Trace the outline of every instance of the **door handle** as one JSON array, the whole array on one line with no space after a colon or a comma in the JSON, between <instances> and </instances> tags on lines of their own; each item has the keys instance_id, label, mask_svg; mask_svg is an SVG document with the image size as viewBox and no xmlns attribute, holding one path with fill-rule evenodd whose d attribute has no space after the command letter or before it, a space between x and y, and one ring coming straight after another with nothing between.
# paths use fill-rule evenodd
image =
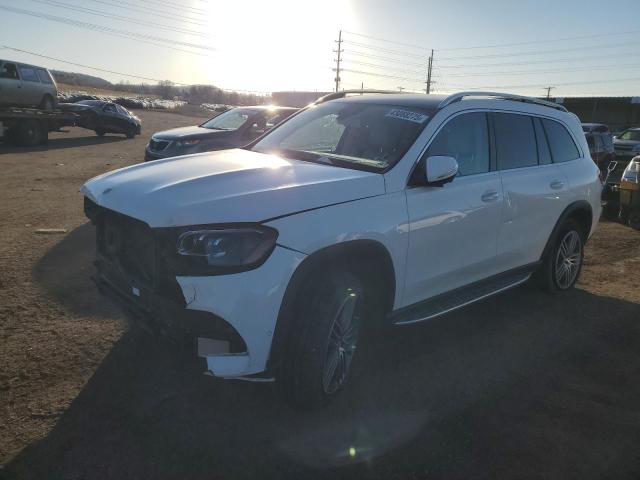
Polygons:
<instances>
[{"instance_id":1,"label":"door handle","mask_svg":"<svg viewBox=\"0 0 640 480\"><path fill-rule=\"evenodd\" d=\"M558 190L563 188L564 187L564 183L560 180L554 180L550 183L550 187L555 190Z\"/></svg>"},{"instance_id":2,"label":"door handle","mask_svg":"<svg viewBox=\"0 0 640 480\"><path fill-rule=\"evenodd\" d=\"M482 194L481 199L484 202L493 202L497 200L498 200L499 196L498 192L494 190L489 190L487 191L486 191Z\"/></svg>"}]
</instances>

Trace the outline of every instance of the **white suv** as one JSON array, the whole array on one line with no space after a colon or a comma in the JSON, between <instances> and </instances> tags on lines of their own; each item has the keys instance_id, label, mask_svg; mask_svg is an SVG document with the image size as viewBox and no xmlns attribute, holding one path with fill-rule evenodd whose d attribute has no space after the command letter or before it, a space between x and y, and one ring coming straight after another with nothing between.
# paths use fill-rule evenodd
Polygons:
<instances>
[{"instance_id":1,"label":"white suv","mask_svg":"<svg viewBox=\"0 0 640 480\"><path fill-rule=\"evenodd\" d=\"M168 332L186 332L197 339L197 353L210 373L218 377L277 381L291 403L305 407L319 406L345 385L362 328L375 324L404 325L424 321L523 283L533 275L543 287L555 293L572 288L580 272L584 244L594 230L600 214L601 182L577 117L556 104L514 95L466 92L448 96L395 94L349 96L337 93L301 111L245 148L198 154L129 167L94 178L83 186L86 214L97 227L98 284L121 299L147 321Z\"/></svg>"}]
</instances>

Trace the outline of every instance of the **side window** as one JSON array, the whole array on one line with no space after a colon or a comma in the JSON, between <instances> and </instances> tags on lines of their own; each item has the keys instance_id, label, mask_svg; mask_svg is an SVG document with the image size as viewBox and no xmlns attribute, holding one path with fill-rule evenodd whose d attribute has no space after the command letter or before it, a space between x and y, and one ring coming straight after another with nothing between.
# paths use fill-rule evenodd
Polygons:
<instances>
[{"instance_id":1,"label":"side window","mask_svg":"<svg viewBox=\"0 0 640 480\"><path fill-rule=\"evenodd\" d=\"M35 69L34 69L30 67L20 66L20 74L23 80L25 81L34 82L38 82L39 84L39 80L36 72Z\"/></svg>"},{"instance_id":2,"label":"side window","mask_svg":"<svg viewBox=\"0 0 640 480\"><path fill-rule=\"evenodd\" d=\"M603 143L602 136L599 134L598 134L594 136L596 150L598 151L602 151L604 149L603 147Z\"/></svg>"},{"instance_id":3,"label":"side window","mask_svg":"<svg viewBox=\"0 0 640 480\"><path fill-rule=\"evenodd\" d=\"M448 122L438 133L427 150L425 157L441 155L453 157L458 161L460 176L489 172L489 148L487 118L486 113L476 112L459 115Z\"/></svg>"},{"instance_id":4,"label":"side window","mask_svg":"<svg viewBox=\"0 0 640 480\"><path fill-rule=\"evenodd\" d=\"M551 149L552 156L554 164L573 160L579 158L580 156L578 149L569 133L563 125L555 121L547 119L543 119L542 121Z\"/></svg>"},{"instance_id":5,"label":"side window","mask_svg":"<svg viewBox=\"0 0 640 480\"><path fill-rule=\"evenodd\" d=\"M42 69L37 69L37 73L40 81L43 83L48 84L52 84L53 82L49 74L46 70Z\"/></svg>"},{"instance_id":6,"label":"side window","mask_svg":"<svg viewBox=\"0 0 640 480\"><path fill-rule=\"evenodd\" d=\"M591 149L595 148L595 141L593 136L591 135L587 135L586 138L589 148Z\"/></svg>"},{"instance_id":7,"label":"side window","mask_svg":"<svg viewBox=\"0 0 640 480\"><path fill-rule=\"evenodd\" d=\"M10 79L15 80L19 80L18 71L15 64L9 63L4 63L0 72L0 78Z\"/></svg>"},{"instance_id":8,"label":"side window","mask_svg":"<svg viewBox=\"0 0 640 480\"><path fill-rule=\"evenodd\" d=\"M495 131L497 164L499 169L504 170L534 166L538 165L538 159L536 139L534 131L533 118L526 115L499 113L494 113L493 118Z\"/></svg>"},{"instance_id":9,"label":"side window","mask_svg":"<svg viewBox=\"0 0 640 480\"><path fill-rule=\"evenodd\" d=\"M540 118L533 118L538 151L538 160L540 165L546 165L552 163L551 154L547 139L542 126Z\"/></svg>"}]
</instances>

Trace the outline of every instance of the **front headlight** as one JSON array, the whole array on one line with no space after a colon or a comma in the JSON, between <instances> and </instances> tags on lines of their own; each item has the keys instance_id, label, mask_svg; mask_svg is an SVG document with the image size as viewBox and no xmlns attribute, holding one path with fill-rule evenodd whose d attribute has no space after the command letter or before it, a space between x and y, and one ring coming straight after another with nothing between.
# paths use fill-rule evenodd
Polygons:
<instances>
[{"instance_id":1,"label":"front headlight","mask_svg":"<svg viewBox=\"0 0 640 480\"><path fill-rule=\"evenodd\" d=\"M202 141L199 139L193 139L189 140L177 140L174 145L178 148L187 148L192 147L200 143Z\"/></svg>"},{"instance_id":2,"label":"front headlight","mask_svg":"<svg viewBox=\"0 0 640 480\"><path fill-rule=\"evenodd\" d=\"M189 270L202 273L228 273L256 268L264 262L275 248L278 232L270 227L258 226L231 228L218 228L192 230L184 232L178 237L177 246L177 253L189 266Z\"/></svg>"}]
</instances>

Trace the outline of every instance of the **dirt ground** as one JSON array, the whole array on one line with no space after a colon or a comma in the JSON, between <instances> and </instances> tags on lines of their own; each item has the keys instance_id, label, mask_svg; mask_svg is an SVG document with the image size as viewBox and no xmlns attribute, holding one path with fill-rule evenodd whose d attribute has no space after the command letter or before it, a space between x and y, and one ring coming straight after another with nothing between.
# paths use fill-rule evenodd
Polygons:
<instances>
[{"instance_id":1,"label":"dirt ground","mask_svg":"<svg viewBox=\"0 0 640 480\"><path fill-rule=\"evenodd\" d=\"M145 142L153 131L197 123L202 119L160 112L141 112L144 134L131 141L121 136L98 137L80 129L53 134L49 146L30 150L0 145L0 464L0 479L77 479L356 478L541 478L640 478L640 233L614 223L602 223L588 246L583 276L577 289L563 296L550 296L527 285L426 324L398 329L372 340L357 361L354 385L326 409L312 414L294 412L281 402L272 385L222 381L203 376L171 347L129 328L121 309L97 293L91 280L94 233L83 217L80 184L93 175L142 161ZM38 228L64 228L66 233L45 235L33 233Z\"/></svg>"}]
</instances>

